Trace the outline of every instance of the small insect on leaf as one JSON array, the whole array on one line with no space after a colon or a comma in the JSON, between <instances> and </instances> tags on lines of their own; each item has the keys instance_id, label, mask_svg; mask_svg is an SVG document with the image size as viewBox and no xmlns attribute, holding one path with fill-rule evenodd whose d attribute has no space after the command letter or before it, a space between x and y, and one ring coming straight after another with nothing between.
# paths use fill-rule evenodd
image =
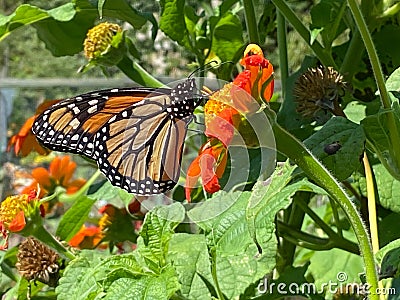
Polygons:
<instances>
[{"instance_id":1,"label":"small insect on leaf","mask_svg":"<svg viewBox=\"0 0 400 300\"><path fill-rule=\"evenodd\" d=\"M335 141L334 143L328 144L324 146L324 152L328 154L328 155L332 155L336 153L342 146L339 142L340 141Z\"/></svg>"}]
</instances>

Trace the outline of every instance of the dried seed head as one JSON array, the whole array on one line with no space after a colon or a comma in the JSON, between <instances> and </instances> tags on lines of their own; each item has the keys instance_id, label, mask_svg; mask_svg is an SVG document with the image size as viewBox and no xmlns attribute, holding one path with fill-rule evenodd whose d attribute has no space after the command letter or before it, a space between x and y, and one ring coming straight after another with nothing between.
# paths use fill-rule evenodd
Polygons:
<instances>
[{"instance_id":1,"label":"dried seed head","mask_svg":"<svg viewBox=\"0 0 400 300\"><path fill-rule=\"evenodd\" d=\"M295 85L293 94L296 102L297 102L297 111L304 117L316 117L319 112L324 111L333 111L338 105L340 98L343 94L345 86L342 75L341 75L331 67L320 66L320 67L309 69L298 78Z\"/></svg>"},{"instance_id":2,"label":"dried seed head","mask_svg":"<svg viewBox=\"0 0 400 300\"><path fill-rule=\"evenodd\" d=\"M37 280L50 286L56 286L59 276L59 255L54 251L34 238L28 237L25 241L20 244L17 255L17 262L16 267L21 275L28 280Z\"/></svg>"}]
</instances>

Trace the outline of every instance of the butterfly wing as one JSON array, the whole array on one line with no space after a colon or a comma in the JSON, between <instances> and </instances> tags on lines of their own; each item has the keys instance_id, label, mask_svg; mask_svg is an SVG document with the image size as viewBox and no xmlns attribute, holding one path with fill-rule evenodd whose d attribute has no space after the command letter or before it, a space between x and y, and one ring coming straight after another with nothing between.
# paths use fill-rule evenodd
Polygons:
<instances>
[{"instance_id":1,"label":"butterfly wing","mask_svg":"<svg viewBox=\"0 0 400 300\"><path fill-rule=\"evenodd\" d=\"M181 118L176 118L171 112L171 105L177 101L176 97L170 97L171 90L167 89L156 90L143 88L136 89L120 89L106 90L82 95L62 101L51 107L38 116L35 121L32 129L39 141L52 150L82 154L96 161L101 171L113 184L121 187L134 194L149 195L165 192L174 186L179 177L179 169L182 150L188 124L192 118L190 114Z\"/></svg>"}]
</instances>

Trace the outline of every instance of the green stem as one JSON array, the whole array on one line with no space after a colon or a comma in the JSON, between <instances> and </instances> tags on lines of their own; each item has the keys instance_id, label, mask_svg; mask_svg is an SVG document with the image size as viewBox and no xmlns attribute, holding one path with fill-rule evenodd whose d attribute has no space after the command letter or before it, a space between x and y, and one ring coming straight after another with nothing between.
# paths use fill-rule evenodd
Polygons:
<instances>
[{"instance_id":1,"label":"green stem","mask_svg":"<svg viewBox=\"0 0 400 300\"><path fill-rule=\"evenodd\" d=\"M71 260L75 259L75 256L69 251L57 240L41 225L40 224L32 233L32 235L37 239L42 242L46 245L54 250L63 257L67 259Z\"/></svg>"},{"instance_id":2,"label":"green stem","mask_svg":"<svg viewBox=\"0 0 400 300\"><path fill-rule=\"evenodd\" d=\"M353 67L359 65L364 53L364 48L362 43L362 39L359 31L355 31L350 42L341 66L339 72L345 77L348 82L352 82L353 76L357 69L357 68Z\"/></svg>"},{"instance_id":3,"label":"green stem","mask_svg":"<svg viewBox=\"0 0 400 300\"><path fill-rule=\"evenodd\" d=\"M350 222L357 238L361 254L365 265L366 279L371 291L376 291L378 284L378 279L377 272L374 261L374 257L371 246L368 234L363 222L355 206L336 180L331 174L312 154L302 143L276 123L275 114L271 111L265 112L270 115L270 119L275 137L278 150L294 161L309 177L326 190L329 194L342 208ZM371 294L371 299L378 300L377 295Z\"/></svg>"},{"instance_id":4,"label":"green stem","mask_svg":"<svg viewBox=\"0 0 400 300\"><path fill-rule=\"evenodd\" d=\"M224 300L225 298L223 294L219 285L218 277L217 275L216 256L216 252L215 248L212 248L211 250L210 248L211 266L211 270L213 281L215 285L215 289L219 300Z\"/></svg>"},{"instance_id":5,"label":"green stem","mask_svg":"<svg viewBox=\"0 0 400 300\"><path fill-rule=\"evenodd\" d=\"M278 229L280 234L283 238L283 240L287 240L291 243L309 249L322 251L325 250L329 250L334 248L338 248L355 254L359 254L358 244L345 239L342 239L339 243L334 239L317 237L307 233L303 232L292 227L282 222L278 221Z\"/></svg>"},{"instance_id":6,"label":"green stem","mask_svg":"<svg viewBox=\"0 0 400 300\"><path fill-rule=\"evenodd\" d=\"M385 85L385 81L382 69L380 63L372 38L362 14L359 6L356 0L348 0L348 4L352 12L353 16L365 45L370 61L378 88L380 95L381 102L384 109L391 109L391 101L387 90ZM392 146L393 154L393 158L397 166L400 166L400 134L396 125L395 118L392 113L387 113L387 128L389 132L389 138Z\"/></svg>"},{"instance_id":7,"label":"green stem","mask_svg":"<svg viewBox=\"0 0 400 300\"><path fill-rule=\"evenodd\" d=\"M322 46L318 41L314 41L311 45L311 35L309 31L303 24L301 21L291 9L284 0L271 0L274 4L285 17L287 21L291 24L303 39L313 51L318 58L322 63L323 65L327 66L331 66L338 70L335 62L332 57Z\"/></svg>"},{"instance_id":8,"label":"green stem","mask_svg":"<svg viewBox=\"0 0 400 300\"><path fill-rule=\"evenodd\" d=\"M260 44L260 41L258 32L258 28L256 20L255 12L254 7L253 0L243 0L243 4L245 13L245 17L248 35L249 35L249 41L250 43L254 43L258 45Z\"/></svg>"},{"instance_id":9,"label":"green stem","mask_svg":"<svg viewBox=\"0 0 400 300\"><path fill-rule=\"evenodd\" d=\"M282 242L279 248L280 256L282 259L277 267L279 274L288 266L293 265L295 254L296 246L297 244L285 239L286 235L285 236L281 235L283 238ZM295 230L300 231L305 217L305 212L294 202L292 202L287 220L285 220L287 226ZM308 203L311 197L311 193L305 192L297 192L293 198L299 198L304 202Z\"/></svg>"},{"instance_id":10,"label":"green stem","mask_svg":"<svg viewBox=\"0 0 400 300\"><path fill-rule=\"evenodd\" d=\"M120 70L131 79L139 84L143 86L159 88L165 86L162 82L159 81L151 75L137 63L126 56L117 64L117 65Z\"/></svg>"},{"instance_id":11,"label":"green stem","mask_svg":"<svg viewBox=\"0 0 400 300\"><path fill-rule=\"evenodd\" d=\"M62 202L73 202L77 199L81 198L82 196L86 194L87 191L90 187L95 181L101 173L99 170L96 170L96 171L88 181L75 193L70 195L66 194L64 194L60 195L59 200Z\"/></svg>"},{"instance_id":12,"label":"green stem","mask_svg":"<svg viewBox=\"0 0 400 300\"><path fill-rule=\"evenodd\" d=\"M287 31L286 24L286 20L282 14L278 9L277 14L277 36L279 51L279 66L281 77L281 84L282 98L285 99L285 95L287 84L287 78L289 77L288 56L287 48L286 29Z\"/></svg>"},{"instance_id":13,"label":"green stem","mask_svg":"<svg viewBox=\"0 0 400 300\"><path fill-rule=\"evenodd\" d=\"M332 210L333 215L335 224L336 224L337 230L337 234L341 237L343 237L342 227L341 227L339 215L337 207L337 205L332 198L329 198L330 203Z\"/></svg>"},{"instance_id":14,"label":"green stem","mask_svg":"<svg viewBox=\"0 0 400 300\"><path fill-rule=\"evenodd\" d=\"M322 230L331 238L335 237L337 235L335 231L332 230L330 226L329 226L305 203L301 201L296 202L296 203Z\"/></svg>"}]
</instances>

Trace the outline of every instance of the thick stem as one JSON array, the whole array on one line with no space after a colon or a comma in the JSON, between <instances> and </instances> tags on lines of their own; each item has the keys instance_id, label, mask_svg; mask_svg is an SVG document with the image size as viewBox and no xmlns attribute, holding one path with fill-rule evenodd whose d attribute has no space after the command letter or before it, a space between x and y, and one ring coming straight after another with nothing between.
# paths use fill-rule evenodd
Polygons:
<instances>
[{"instance_id":1,"label":"thick stem","mask_svg":"<svg viewBox=\"0 0 400 300\"><path fill-rule=\"evenodd\" d=\"M378 280L377 271L375 266L373 253L367 231L359 214L355 206L336 180L329 172L311 153L302 143L276 123L272 116L272 127L274 132L278 150L294 161L306 174L309 177L326 190L330 195L341 207L346 214L350 222L358 240L360 251L364 261L367 282L370 287L370 291L376 291L378 287ZM371 299L378 299L377 295L371 294Z\"/></svg>"},{"instance_id":2,"label":"thick stem","mask_svg":"<svg viewBox=\"0 0 400 300\"><path fill-rule=\"evenodd\" d=\"M46 245L54 250L63 257L67 259L71 260L75 259L75 256L69 251L53 236L42 226L38 226L34 231L32 234L35 238L42 242Z\"/></svg>"},{"instance_id":3,"label":"thick stem","mask_svg":"<svg viewBox=\"0 0 400 300\"><path fill-rule=\"evenodd\" d=\"M286 33L287 35L286 28L286 21L284 17L280 11L277 11L277 36L279 51L279 66L281 77L281 81L282 89L281 87L282 94L282 98L285 99L285 95L287 84L287 79L289 76L288 58L287 53L287 46Z\"/></svg>"},{"instance_id":4,"label":"thick stem","mask_svg":"<svg viewBox=\"0 0 400 300\"><path fill-rule=\"evenodd\" d=\"M165 86L162 82L159 81L151 75L137 63L129 58L125 56L117 65L120 70L131 79L139 84L143 86L159 88Z\"/></svg>"},{"instance_id":5,"label":"thick stem","mask_svg":"<svg viewBox=\"0 0 400 300\"><path fill-rule=\"evenodd\" d=\"M255 13L253 0L243 0L243 4L245 13L245 17L248 35L249 35L249 41L250 43L254 43L258 45L260 44L260 42L257 23Z\"/></svg>"},{"instance_id":6,"label":"thick stem","mask_svg":"<svg viewBox=\"0 0 400 300\"><path fill-rule=\"evenodd\" d=\"M348 4L352 12L353 16L365 45L371 64L380 95L381 102L384 109L391 109L391 102L387 88L386 90L384 75L380 63L372 38L357 2L356 0L348 0ZM396 162L396 166L400 166L400 134L396 125L394 115L388 112L387 117L387 128L389 131L389 136L392 147L393 153L393 158Z\"/></svg>"}]
</instances>

